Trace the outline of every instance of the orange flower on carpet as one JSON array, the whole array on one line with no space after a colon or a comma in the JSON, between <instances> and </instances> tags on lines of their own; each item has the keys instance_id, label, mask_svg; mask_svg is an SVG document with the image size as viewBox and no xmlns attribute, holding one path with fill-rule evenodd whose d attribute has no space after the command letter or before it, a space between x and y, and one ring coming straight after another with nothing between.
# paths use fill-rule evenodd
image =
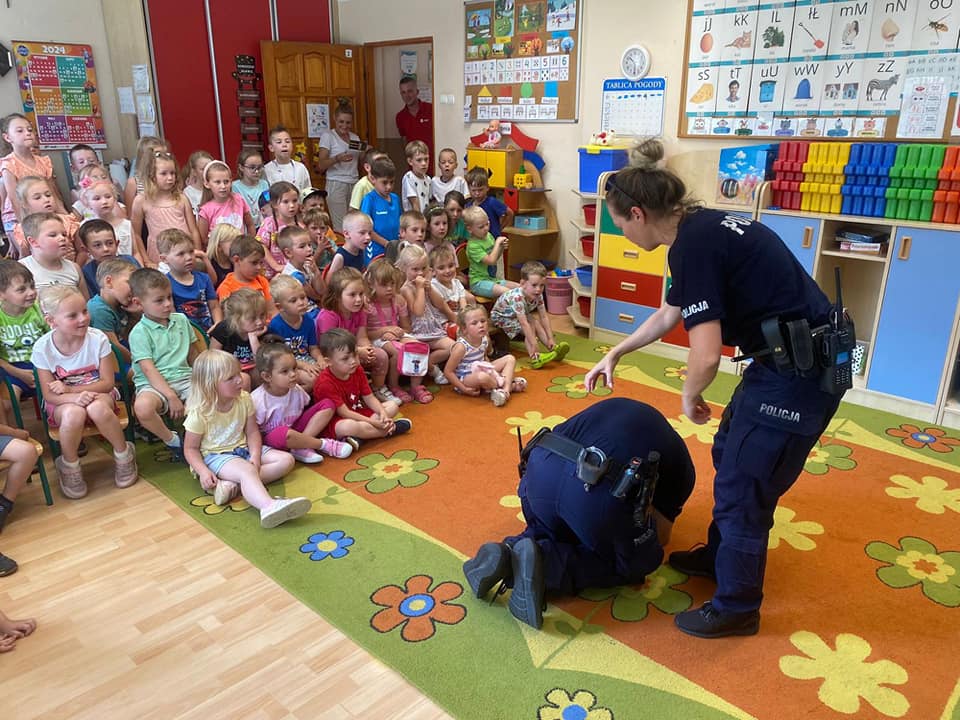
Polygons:
<instances>
[{"instance_id":1,"label":"orange flower on carpet","mask_svg":"<svg viewBox=\"0 0 960 720\"><path fill-rule=\"evenodd\" d=\"M925 447L939 453L945 453L952 452L954 447L960 445L960 438L949 437L944 430L934 427L929 427L922 430L918 427L910 424L902 424L897 428L888 428L885 433L894 437L901 438L901 443L908 447L918 449Z\"/></svg>"},{"instance_id":2,"label":"orange flower on carpet","mask_svg":"<svg viewBox=\"0 0 960 720\"><path fill-rule=\"evenodd\" d=\"M464 619L467 610L462 606L447 603L463 594L463 586L454 582L442 582L430 591L433 578L426 575L417 575L406 579L404 588L394 585L386 585L375 591L370 598L372 602L385 608L374 615L369 622L377 632L387 633L402 625L401 638L408 642L417 642L429 639L436 633L436 623L455 625Z\"/></svg>"}]
</instances>

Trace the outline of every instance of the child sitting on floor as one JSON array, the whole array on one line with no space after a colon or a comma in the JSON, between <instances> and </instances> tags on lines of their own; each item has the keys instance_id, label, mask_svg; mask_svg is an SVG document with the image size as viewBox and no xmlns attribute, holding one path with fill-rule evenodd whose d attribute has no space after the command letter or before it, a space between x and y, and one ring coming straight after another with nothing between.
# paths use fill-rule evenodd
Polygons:
<instances>
[{"instance_id":1,"label":"child sitting on floor","mask_svg":"<svg viewBox=\"0 0 960 720\"><path fill-rule=\"evenodd\" d=\"M422 248L412 245L405 248L400 254L397 264L398 269L404 274L405 281L401 289L401 294L409 307L411 328L409 333L418 340L427 344L430 349L430 374L438 385L449 384L440 367L448 358L453 342L447 335L445 315L437 308L445 303L443 298L432 286L428 275L427 256ZM419 394L412 388L413 393L418 402L425 403L432 401L432 396L424 387Z\"/></svg>"},{"instance_id":2,"label":"child sitting on floor","mask_svg":"<svg viewBox=\"0 0 960 720\"><path fill-rule=\"evenodd\" d=\"M334 328L324 333L320 340L320 348L327 366L318 379L313 392L314 401L332 400L336 408L336 415L323 431L324 437L351 439L373 439L407 433L412 427L412 422L407 418L394 419L399 407L396 402L381 403L373 393L366 379L357 354L357 341L353 334L343 328Z\"/></svg>"},{"instance_id":3,"label":"child sitting on floor","mask_svg":"<svg viewBox=\"0 0 960 720\"><path fill-rule=\"evenodd\" d=\"M116 486L125 489L138 481L137 461L133 444L126 440L116 413L117 390L115 376L118 366L105 333L88 326L86 302L80 291L68 284L45 288L40 295L41 308L52 331L39 339L34 347L31 360L37 372L48 420L51 426L58 428L61 454L54 462L63 496L78 500L88 494L79 460L78 450L84 428L92 423L113 448Z\"/></svg>"},{"instance_id":4,"label":"child sitting on floor","mask_svg":"<svg viewBox=\"0 0 960 720\"><path fill-rule=\"evenodd\" d=\"M278 312L269 323L268 332L278 335L294 353L297 361L298 383L306 389L311 389L320 371L322 358L319 351L315 323L304 315L308 306L307 298L302 285L290 275L277 275L271 282L271 292Z\"/></svg>"},{"instance_id":5,"label":"child sitting on floor","mask_svg":"<svg viewBox=\"0 0 960 720\"><path fill-rule=\"evenodd\" d=\"M213 494L215 503L220 506L228 504L239 492L248 503L259 510L261 528L271 528L308 513L312 504L308 498L272 498L264 486L282 478L294 468L294 458L290 454L264 445L257 424L251 396L244 390L238 361L230 354L217 350L207 350L199 354L194 365L185 423L184 456L205 491Z\"/></svg>"},{"instance_id":6,"label":"child sitting on floor","mask_svg":"<svg viewBox=\"0 0 960 720\"><path fill-rule=\"evenodd\" d=\"M240 364L245 390L255 386L256 377L252 372L255 366L255 354L259 347L260 337L266 332L267 301L262 295L248 288L243 288L233 293L223 304L224 319L210 330L210 348L223 350L235 356Z\"/></svg>"},{"instance_id":7,"label":"child sitting on floor","mask_svg":"<svg viewBox=\"0 0 960 720\"><path fill-rule=\"evenodd\" d=\"M402 344L416 339L409 335L410 322L407 304L399 293L403 275L385 258L378 258L371 263L364 276L369 301L366 319L366 331L375 348L381 349L387 354L387 372L385 385L374 392L381 403L393 400L403 403L413 402L414 398L399 386L399 371L397 367L397 356ZM410 377L411 387L420 386L422 382L421 377Z\"/></svg>"},{"instance_id":8,"label":"child sitting on floor","mask_svg":"<svg viewBox=\"0 0 960 720\"><path fill-rule=\"evenodd\" d=\"M521 268L521 286L505 291L497 300L491 312L490 319L493 325L501 329L509 339L523 339L531 362L531 367L538 368L554 360L562 360L569 350L569 345L565 342L556 343L546 312L543 296L543 292L547 270L539 261L525 262ZM547 352L540 354L537 343L538 339L546 346Z\"/></svg>"},{"instance_id":9,"label":"child sitting on floor","mask_svg":"<svg viewBox=\"0 0 960 720\"><path fill-rule=\"evenodd\" d=\"M525 378L514 378L515 358L508 354L489 362L487 358L489 347L487 312L482 306L469 305L458 313L459 336L451 351L444 373L456 391L466 395L477 396L484 392L489 392L494 406L501 407L507 402L511 393L523 391L527 384Z\"/></svg>"},{"instance_id":10,"label":"child sitting on floor","mask_svg":"<svg viewBox=\"0 0 960 720\"><path fill-rule=\"evenodd\" d=\"M283 343L274 342L261 345L256 354L256 367L261 383L251 394L256 413L257 424L263 436L264 444L282 450L288 450L298 461L309 464L323 462L321 452L336 458L348 458L354 449L350 444L320 435L335 414L335 406L332 400L327 399L312 404L311 396L296 382L297 370L296 359L291 349Z\"/></svg>"}]
</instances>

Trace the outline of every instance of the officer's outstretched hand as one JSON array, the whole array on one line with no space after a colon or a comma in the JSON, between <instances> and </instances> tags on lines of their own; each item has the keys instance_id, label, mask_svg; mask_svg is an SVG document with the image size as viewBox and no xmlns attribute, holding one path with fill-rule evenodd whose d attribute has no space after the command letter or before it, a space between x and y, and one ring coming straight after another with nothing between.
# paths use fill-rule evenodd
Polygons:
<instances>
[{"instance_id":1,"label":"officer's outstretched hand","mask_svg":"<svg viewBox=\"0 0 960 720\"><path fill-rule=\"evenodd\" d=\"M592 391L600 379L609 388L613 388L614 373L617 362L617 358L611 353L607 353L602 360L595 365L585 376L584 383L588 391Z\"/></svg>"},{"instance_id":2,"label":"officer's outstretched hand","mask_svg":"<svg viewBox=\"0 0 960 720\"><path fill-rule=\"evenodd\" d=\"M712 412L710 407L703 398L701 394L694 397L690 397L684 394L682 398L683 410L684 414L692 421L697 424L704 424L710 419Z\"/></svg>"}]
</instances>

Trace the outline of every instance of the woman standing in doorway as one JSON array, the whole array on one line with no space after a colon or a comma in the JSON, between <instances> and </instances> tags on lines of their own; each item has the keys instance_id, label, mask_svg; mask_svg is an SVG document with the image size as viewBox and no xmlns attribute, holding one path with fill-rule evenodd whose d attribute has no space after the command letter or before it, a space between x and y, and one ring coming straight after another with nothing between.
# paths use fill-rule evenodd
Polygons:
<instances>
[{"instance_id":1,"label":"woman standing in doorway","mask_svg":"<svg viewBox=\"0 0 960 720\"><path fill-rule=\"evenodd\" d=\"M334 114L334 129L325 131L321 137L317 157L317 167L326 174L327 202L333 228L338 231L342 231L342 221L347 212L350 196L354 185L358 179L358 160L361 144L359 136L352 132L353 120L353 111L348 102L341 101Z\"/></svg>"}]
</instances>

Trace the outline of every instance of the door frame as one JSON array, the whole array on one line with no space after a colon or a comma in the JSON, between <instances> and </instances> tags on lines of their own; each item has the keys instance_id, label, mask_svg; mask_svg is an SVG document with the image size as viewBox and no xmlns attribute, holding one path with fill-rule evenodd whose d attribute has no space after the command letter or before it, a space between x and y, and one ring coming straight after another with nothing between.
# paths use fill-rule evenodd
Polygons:
<instances>
[{"instance_id":1,"label":"door frame","mask_svg":"<svg viewBox=\"0 0 960 720\"><path fill-rule=\"evenodd\" d=\"M435 67L434 40L432 36L423 36L419 37L363 43L364 60L363 67L364 76L363 80L366 97L366 116L368 132L367 142L376 147L380 147L380 139L377 133L377 104L376 99L377 79L375 73L375 51L382 48L418 44L428 44L430 48L430 71L431 77L436 78ZM431 81L432 93L433 125L435 129L435 118L436 95L435 88ZM433 146L436 147L436 136L434 128Z\"/></svg>"}]
</instances>

